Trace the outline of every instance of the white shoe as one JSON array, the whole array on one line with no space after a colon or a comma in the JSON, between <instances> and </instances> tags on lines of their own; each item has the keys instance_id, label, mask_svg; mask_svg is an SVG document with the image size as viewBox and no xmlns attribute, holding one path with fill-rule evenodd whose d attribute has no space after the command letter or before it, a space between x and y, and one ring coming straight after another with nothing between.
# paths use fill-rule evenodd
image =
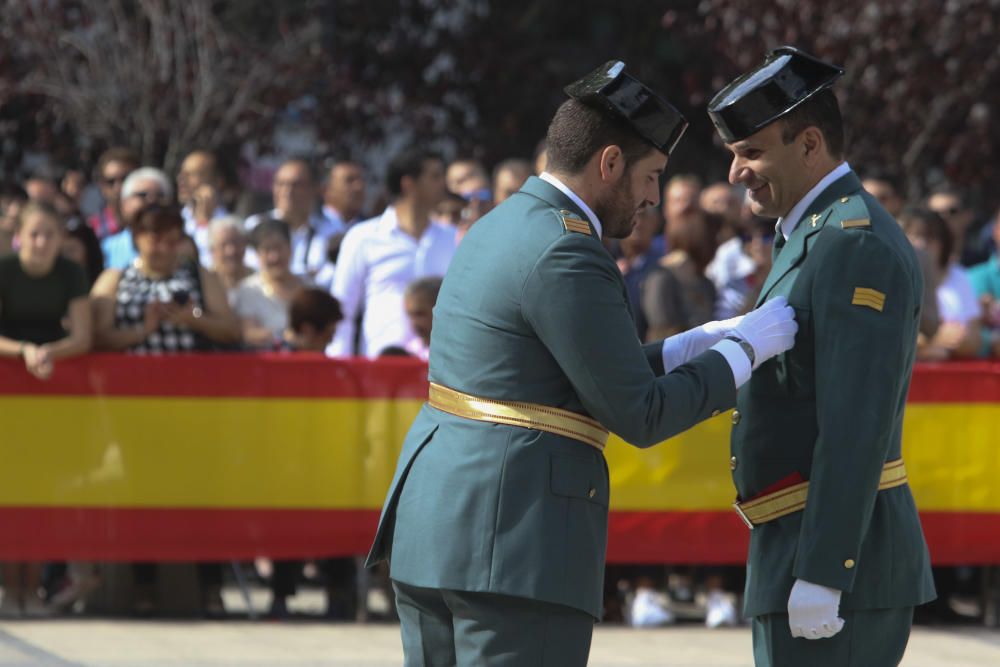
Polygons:
<instances>
[{"instance_id":1,"label":"white shoe","mask_svg":"<svg viewBox=\"0 0 1000 667\"><path fill-rule=\"evenodd\" d=\"M8 619L15 618L20 618L22 615L22 611L20 603L11 595L4 591L2 602L0 602L0 618Z\"/></svg>"},{"instance_id":2,"label":"white shoe","mask_svg":"<svg viewBox=\"0 0 1000 667\"><path fill-rule=\"evenodd\" d=\"M720 591L714 591L708 594L707 605L707 611L705 623L706 627L711 628L715 628L727 626L731 627L738 624L738 615L734 604L728 595Z\"/></svg>"},{"instance_id":3,"label":"white shoe","mask_svg":"<svg viewBox=\"0 0 1000 667\"><path fill-rule=\"evenodd\" d=\"M636 591L629 615L629 623L634 627L655 627L675 623L675 615L667 606L665 596L656 592L655 590L643 588Z\"/></svg>"},{"instance_id":4,"label":"white shoe","mask_svg":"<svg viewBox=\"0 0 1000 667\"><path fill-rule=\"evenodd\" d=\"M28 594L24 604L24 615L30 618L43 618L51 616L54 612L36 595Z\"/></svg>"},{"instance_id":5,"label":"white shoe","mask_svg":"<svg viewBox=\"0 0 1000 667\"><path fill-rule=\"evenodd\" d=\"M89 575L78 579L74 578L63 588L51 597L49 605L53 610L60 610L67 609L73 606L77 601L84 600L100 586L100 578L95 575Z\"/></svg>"}]
</instances>

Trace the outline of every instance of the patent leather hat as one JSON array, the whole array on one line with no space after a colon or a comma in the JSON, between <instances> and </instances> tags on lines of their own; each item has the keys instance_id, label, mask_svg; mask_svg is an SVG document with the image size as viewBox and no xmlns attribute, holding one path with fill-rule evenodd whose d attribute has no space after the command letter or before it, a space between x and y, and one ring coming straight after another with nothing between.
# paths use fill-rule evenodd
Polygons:
<instances>
[{"instance_id":1,"label":"patent leather hat","mask_svg":"<svg viewBox=\"0 0 1000 667\"><path fill-rule=\"evenodd\" d=\"M716 94L709 104L708 113L723 141L728 144L747 138L794 109L819 92L831 86L845 72L842 68L825 62L791 46L783 46L769 53L762 64L753 70L737 78Z\"/></svg>"},{"instance_id":2,"label":"patent leather hat","mask_svg":"<svg viewBox=\"0 0 1000 667\"><path fill-rule=\"evenodd\" d=\"M609 61L579 80L565 87L566 94L588 105L602 110L622 120L633 129L648 143L665 154L670 154L686 130L688 123L681 113L649 88L626 72L624 63L620 61Z\"/></svg>"}]
</instances>

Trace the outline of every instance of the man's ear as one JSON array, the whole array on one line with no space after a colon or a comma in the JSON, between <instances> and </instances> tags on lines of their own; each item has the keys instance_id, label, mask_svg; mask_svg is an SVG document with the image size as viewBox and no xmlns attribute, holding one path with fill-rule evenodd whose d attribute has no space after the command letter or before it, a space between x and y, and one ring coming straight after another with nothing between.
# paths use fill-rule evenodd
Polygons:
<instances>
[{"instance_id":1,"label":"man's ear","mask_svg":"<svg viewBox=\"0 0 1000 667\"><path fill-rule=\"evenodd\" d=\"M803 154L803 159L807 165L812 166L820 156L826 152L826 145L825 138L820 130L814 126L809 126L804 129L801 134L801 143Z\"/></svg>"},{"instance_id":2,"label":"man's ear","mask_svg":"<svg viewBox=\"0 0 1000 667\"><path fill-rule=\"evenodd\" d=\"M400 180L400 194L404 196L409 195L413 188L415 180L412 176L408 175L404 175Z\"/></svg>"},{"instance_id":3,"label":"man's ear","mask_svg":"<svg viewBox=\"0 0 1000 667\"><path fill-rule=\"evenodd\" d=\"M625 157L620 147L616 145L608 145L601 151L599 163L601 180L606 183L616 183L621 177L625 170Z\"/></svg>"}]
</instances>

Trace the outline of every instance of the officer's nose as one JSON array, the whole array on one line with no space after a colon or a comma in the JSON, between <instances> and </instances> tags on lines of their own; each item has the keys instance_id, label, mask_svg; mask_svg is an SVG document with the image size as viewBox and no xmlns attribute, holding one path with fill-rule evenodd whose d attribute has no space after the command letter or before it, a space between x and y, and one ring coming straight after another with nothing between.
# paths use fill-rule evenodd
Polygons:
<instances>
[{"instance_id":1,"label":"officer's nose","mask_svg":"<svg viewBox=\"0 0 1000 667\"><path fill-rule=\"evenodd\" d=\"M734 157L729 170L729 182L733 185L737 185L747 180L747 172L749 171L744 165L739 157Z\"/></svg>"}]
</instances>

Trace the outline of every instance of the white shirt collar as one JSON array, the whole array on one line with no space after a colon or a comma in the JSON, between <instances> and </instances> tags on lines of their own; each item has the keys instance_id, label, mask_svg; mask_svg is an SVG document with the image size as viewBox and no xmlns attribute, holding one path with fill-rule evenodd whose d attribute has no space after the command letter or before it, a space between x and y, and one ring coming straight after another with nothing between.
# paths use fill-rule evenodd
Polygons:
<instances>
[{"instance_id":1,"label":"white shirt collar","mask_svg":"<svg viewBox=\"0 0 1000 667\"><path fill-rule=\"evenodd\" d=\"M787 241L804 214L819 195L834 182L852 170L846 161L841 163L820 180L807 194L794 205L787 215L779 218L776 224L776 231L780 230Z\"/></svg>"},{"instance_id":2,"label":"white shirt collar","mask_svg":"<svg viewBox=\"0 0 1000 667\"><path fill-rule=\"evenodd\" d=\"M538 177L542 180L547 182L558 189L569 198L585 213L596 230L598 238L602 238L602 226L597 216L587 204L567 186L555 176L548 172L544 172Z\"/></svg>"}]
</instances>

